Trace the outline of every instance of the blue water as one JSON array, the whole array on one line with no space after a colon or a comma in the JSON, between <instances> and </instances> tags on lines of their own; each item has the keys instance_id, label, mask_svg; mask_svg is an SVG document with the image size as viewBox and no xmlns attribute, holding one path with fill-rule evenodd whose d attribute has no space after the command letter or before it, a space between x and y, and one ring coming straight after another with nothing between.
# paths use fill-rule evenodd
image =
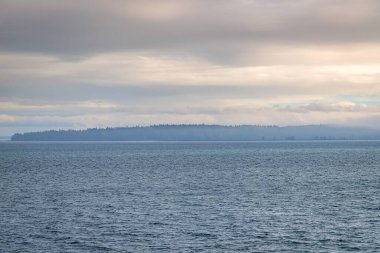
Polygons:
<instances>
[{"instance_id":1,"label":"blue water","mask_svg":"<svg viewBox=\"0 0 380 253\"><path fill-rule=\"evenodd\" d=\"M0 143L0 252L203 252L343 252L347 251L380 252L380 142L296 142L198 143Z\"/></svg>"}]
</instances>

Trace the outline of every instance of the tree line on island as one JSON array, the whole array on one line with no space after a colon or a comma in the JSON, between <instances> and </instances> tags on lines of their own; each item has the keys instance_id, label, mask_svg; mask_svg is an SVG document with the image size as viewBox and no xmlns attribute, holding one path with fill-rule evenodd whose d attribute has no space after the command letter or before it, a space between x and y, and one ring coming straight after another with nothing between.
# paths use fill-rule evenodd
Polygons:
<instances>
[{"instance_id":1,"label":"tree line on island","mask_svg":"<svg viewBox=\"0 0 380 253\"><path fill-rule=\"evenodd\" d=\"M92 128L84 130L51 130L38 132L20 133L14 134L11 138L12 141L238 141L293 140L356 140L360 139L367 140L380 140L380 131L372 129L342 127L322 125L292 126L281 127L277 126L241 125L236 126L208 125L201 124L197 125L183 125L160 125L107 128Z\"/></svg>"}]
</instances>

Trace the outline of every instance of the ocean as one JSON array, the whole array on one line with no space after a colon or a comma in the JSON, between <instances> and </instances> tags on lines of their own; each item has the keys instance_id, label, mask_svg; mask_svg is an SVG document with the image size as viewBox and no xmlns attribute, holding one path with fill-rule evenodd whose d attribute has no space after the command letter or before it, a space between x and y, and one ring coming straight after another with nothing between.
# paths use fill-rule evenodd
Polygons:
<instances>
[{"instance_id":1,"label":"ocean","mask_svg":"<svg viewBox=\"0 0 380 253\"><path fill-rule=\"evenodd\" d=\"M291 141L287 142L69 142L0 142L0 252L344 252L349 251L380 252L380 141L316 141L312 142Z\"/></svg>"}]
</instances>

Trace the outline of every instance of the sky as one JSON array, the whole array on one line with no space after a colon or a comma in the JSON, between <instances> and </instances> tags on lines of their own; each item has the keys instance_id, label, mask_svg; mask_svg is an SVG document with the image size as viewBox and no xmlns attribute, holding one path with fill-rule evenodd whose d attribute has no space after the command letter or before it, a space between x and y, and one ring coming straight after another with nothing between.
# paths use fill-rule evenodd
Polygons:
<instances>
[{"instance_id":1,"label":"sky","mask_svg":"<svg viewBox=\"0 0 380 253\"><path fill-rule=\"evenodd\" d=\"M87 128L160 124L216 124L294 125L327 124L380 128L380 1L373 0L66 0L0 0L0 136L6 136L14 133L52 129L83 129Z\"/></svg>"}]
</instances>

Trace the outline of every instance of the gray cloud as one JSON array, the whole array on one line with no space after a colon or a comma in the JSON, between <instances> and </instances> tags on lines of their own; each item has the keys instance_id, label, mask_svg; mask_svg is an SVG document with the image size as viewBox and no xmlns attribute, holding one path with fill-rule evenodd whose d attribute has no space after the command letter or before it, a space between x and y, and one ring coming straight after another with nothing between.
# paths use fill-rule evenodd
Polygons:
<instances>
[{"instance_id":1,"label":"gray cloud","mask_svg":"<svg viewBox=\"0 0 380 253\"><path fill-rule=\"evenodd\" d=\"M282 111L286 111L302 113L317 112L329 113L334 112L349 112L360 113L364 112L369 113L375 113L380 114L380 106L376 105L359 104L350 102L341 102L339 103L334 103L330 104L322 103L315 103L296 105L291 105L283 106L279 105L275 106L277 108Z\"/></svg>"},{"instance_id":2,"label":"gray cloud","mask_svg":"<svg viewBox=\"0 0 380 253\"><path fill-rule=\"evenodd\" d=\"M310 44L316 46L327 44L342 44L364 42L379 42L380 36L378 29L380 22L380 3L375 0L328 0L312 1L303 0L291 1L265 1L261 0L245 1L210 0L202 1L132 1L106 0L91 1L87 0L77 1L72 0L64 1L40 0L28 1L24 0L0 0L0 49L4 51L20 51L37 52L58 55L65 57L82 57L86 55L117 51L140 50L159 52L164 51L168 54L189 54L224 63L239 62L248 49L253 53L264 45L272 44L291 45Z\"/></svg>"},{"instance_id":3,"label":"gray cloud","mask_svg":"<svg viewBox=\"0 0 380 253\"><path fill-rule=\"evenodd\" d=\"M60 85L52 85L49 83L41 83L41 81L31 84L15 83L2 85L0 89L0 97L4 100L9 99L23 101L45 101L49 103L54 102L74 102L86 100L127 101L136 102L149 99L168 99L172 98L178 100L188 97L196 98L200 100L209 100L214 98L223 99L230 98L242 99L247 98L251 99L260 98L274 98L282 96L292 96L303 95L308 92L313 93L313 89L306 87L291 86L281 87L274 85L251 86L241 85L182 85L178 86L168 85L139 85L117 86L106 86L76 83L67 83ZM33 85L33 89L28 88Z\"/></svg>"}]
</instances>

